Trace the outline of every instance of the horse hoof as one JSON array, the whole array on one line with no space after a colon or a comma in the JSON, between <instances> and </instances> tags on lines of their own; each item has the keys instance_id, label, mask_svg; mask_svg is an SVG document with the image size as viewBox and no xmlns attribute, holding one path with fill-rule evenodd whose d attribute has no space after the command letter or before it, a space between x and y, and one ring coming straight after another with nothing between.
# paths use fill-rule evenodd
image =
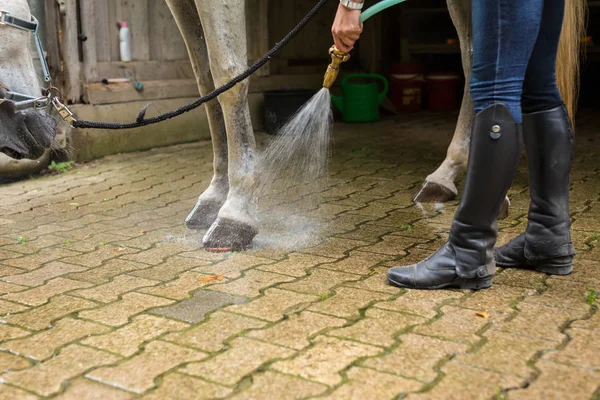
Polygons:
<instances>
[{"instance_id":1,"label":"horse hoof","mask_svg":"<svg viewBox=\"0 0 600 400\"><path fill-rule=\"evenodd\" d=\"M510 202L508 199L509 198L505 198L502 204L498 215L498 219L501 220L508 218L509 214Z\"/></svg>"},{"instance_id":2,"label":"horse hoof","mask_svg":"<svg viewBox=\"0 0 600 400\"><path fill-rule=\"evenodd\" d=\"M195 230L208 229L215 221L217 219L218 213L222 206L222 204L215 202L199 201L194 208L186 218L185 222L185 226L189 229Z\"/></svg>"},{"instance_id":3,"label":"horse hoof","mask_svg":"<svg viewBox=\"0 0 600 400\"><path fill-rule=\"evenodd\" d=\"M414 197L413 201L417 203L442 203L454 200L456 198L457 194L451 190L437 183L426 181L422 186L418 193Z\"/></svg>"},{"instance_id":4,"label":"horse hoof","mask_svg":"<svg viewBox=\"0 0 600 400\"><path fill-rule=\"evenodd\" d=\"M222 218L218 218L210 227L203 239L204 248L210 251L240 251L248 249L252 246L252 241L258 232L255 228L247 224L229 219Z\"/></svg>"}]
</instances>

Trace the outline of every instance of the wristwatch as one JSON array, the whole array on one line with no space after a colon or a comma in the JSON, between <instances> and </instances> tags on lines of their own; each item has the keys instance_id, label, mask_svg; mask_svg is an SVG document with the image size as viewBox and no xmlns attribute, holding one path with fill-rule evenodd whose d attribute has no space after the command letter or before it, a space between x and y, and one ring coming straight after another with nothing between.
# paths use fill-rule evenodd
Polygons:
<instances>
[{"instance_id":1,"label":"wristwatch","mask_svg":"<svg viewBox=\"0 0 600 400\"><path fill-rule=\"evenodd\" d=\"M340 0L340 3L344 6L350 9L355 10L360 10L363 8L364 4L364 2L358 2L350 0Z\"/></svg>"}]
</instances>

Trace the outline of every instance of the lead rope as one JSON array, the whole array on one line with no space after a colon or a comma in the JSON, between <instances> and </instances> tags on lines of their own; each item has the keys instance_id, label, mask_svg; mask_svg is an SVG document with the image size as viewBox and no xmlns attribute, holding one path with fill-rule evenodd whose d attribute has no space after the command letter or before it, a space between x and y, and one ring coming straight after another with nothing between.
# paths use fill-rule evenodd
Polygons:
<instances>
[{"instance_id":1,"label":"lead rope","mask_svg":"<svg viewBox=\"0 0 600 400\"><path fill-rule=\"evenodd\" d=\"M129 123L112 123L77 120L73 118L73 114L55 96L52 100L54 106L63 119L75 128L102 129L118 130L135 128L158 123L180 115L195 109L232 88L238 83L246 79L264 65L283 47L304 28L328 0L320 0L316 6L308 13L300 23L268 52L245 71L226 84L218 88L212 92L194 101L175 110L153 117L147 119L143 118L147 107L141 110L136 121Z\"/></svg>"}]
</instances>

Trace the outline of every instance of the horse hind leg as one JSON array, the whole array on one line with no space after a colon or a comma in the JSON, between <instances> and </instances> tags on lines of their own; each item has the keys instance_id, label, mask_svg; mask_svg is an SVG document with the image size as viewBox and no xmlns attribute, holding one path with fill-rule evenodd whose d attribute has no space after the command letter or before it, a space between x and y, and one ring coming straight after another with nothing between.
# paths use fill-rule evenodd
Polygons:
<instances>
[{"instance_id":1,"label":"horse hind leg","mask_svg":"<svg viewBox=\"0 0 600 400\"><path fill-rule=\"evenodd\" d=\"M258 230L255 214L254 192L257 184L255 167L256 161L255 141L247 99L248 89L248 79L219 96L219 102L222 106L227 134L229 190L227 199L219 211L217 219L209 229L204 238L204 246L208 249L223 249L242 250L251 246L252 241ZM246 28L245 5L244 0L195 0L206 36L211 68L216 85L220 86L228 82L247 68Z\"/></svg>"},{"instance_id":2,"label":"horse hind leg","mask_svg":"<svg viewBox=\"0 0 600 400\"><path fill-rule=\"evenodd\" d=\"M195 206L185 220L186 226L191 229L208 229L216 219L219 211L225 202L229 188L227 156L227 138L222 108L217 99L204 104L206 111L210 129L214 156L213 161L213 177L208 187L199 197ZM185 42L201 95L205 95L213 91L215 87L208 59L208 53L203 31L194 0L167 0L168 5L177 23Z\"/></svg>"}]
</instances>

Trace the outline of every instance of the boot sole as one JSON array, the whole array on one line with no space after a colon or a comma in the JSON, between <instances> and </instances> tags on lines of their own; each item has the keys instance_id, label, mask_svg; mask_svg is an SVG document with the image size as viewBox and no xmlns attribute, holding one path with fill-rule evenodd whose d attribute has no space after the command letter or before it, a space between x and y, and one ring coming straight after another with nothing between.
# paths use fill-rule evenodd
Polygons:
<instances>
[{"instance_id":1,"label":"boot sole","mask_svg":"<svg viewBox=\"0 0 600 400\"><path fill-rule=\"evenodd\" d=\"M388 278L388 281L393 285L397 287L404 288L423 290L451 289L474 290L479 290L488 288L492 286L493 281L493 277L490 277L482 279L473 279L461 282L460 283L455 281L447 283L441 285L426 287L415 287L407 285L400 283Z\"/></svg>"},{"instance_id":2,"label":"boot sole","mask_svg":"<svg viewBox=\"0 0 600 400\"><path fill-rule=\"evenodd\" d=\"M497 266L505 268L511 268L535 271L552 275L558 275L562 276L571 274L573 270L572 262L568 263L548 262L538 263L537 265L533 266L525 264L515 263L504 263L496 261Z\"/></svg>"}]
</instances>

